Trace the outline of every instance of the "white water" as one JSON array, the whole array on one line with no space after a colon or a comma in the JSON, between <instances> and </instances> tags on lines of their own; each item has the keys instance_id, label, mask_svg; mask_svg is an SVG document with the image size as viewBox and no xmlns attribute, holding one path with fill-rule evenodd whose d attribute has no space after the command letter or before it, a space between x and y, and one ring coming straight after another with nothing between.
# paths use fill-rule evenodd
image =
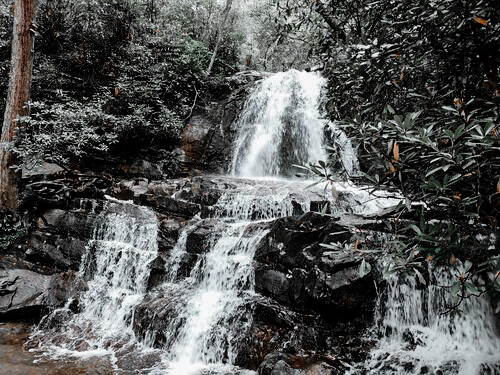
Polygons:
<instances>
[{"instance_id":1,"label":"white water","mask_svg":"<svg viewBox=\"0 0 500 375\"><path fill-rule=\"evenodd\" d=\"M265 230L260 228L248 233L249 222L240 221L228 224L218 239L214 239L209 252L200 258L190 275L192 283L186 303L180 306L172 320L171 327L180 327L170 333L171 344L169 353L164 356L164 368L157 371L161 373L165 369L168 374L197 374L203 369L224 364L233 364L238 353L238 345L242 337L244 337L251 325L251 317L244 307L247 295L253 291L253 275L252 262L255 249L257 244L265 234Z\"/></svg>"},{"instance_id":2,"label":"white water","mask_svg":"<svg viewBox=\"0 0 500 375\"><path fill-rule=\"evenodd\" d=\"M332 122L328 122L327 129L332 139L332 149L336 151L336 155L340 160L344 169L348 176L351 176L359 173L360 169L356 151L353 146L351 140L347 136L344 131L340 129Z\"/></svg>"},{"instance_id":3,"label":"white water","mask_svg":"<svg viewBox=\"0 0 500 375\"><path fill-rule=\"evenodd\" d=\"M432 285L426 288L418 287L415 279L402 280L392 276L388 281L387 301L381 301L376 319L378 323L374 335L375 340L378 341L367 362L352 369L351 374L440 374L461 375L496 374L500 373L500 339L496 334L492 309L486 297L466 299L460 307L462 312L455 315L443 314L453 303L449 293L442 286L452 285L453 279L448 269L436 269L432 274Z\"/></svg>"},{"instance_id":4,"label":"white water","mask_svg":"<svg viewBox=\"0 0 500 375\"><path fill-rule=\"evenodd\" d=\"M147 351L159 333L166 338L159 362L145 373L180 375L196 375L208 373L234 373L242 370L232 367L238 354L241 339L247 335L252 323L249 305L254 291L253 258L257 245L267 232L266 223L276 218L292 215L297 211L308 211L312 201L330 200L333 212L375 213L385 206L397 204L398 199L391 200L382 192L379 199L348 183L334 185L331 189L322 184L307 190L310 181L283 179L293 173L292 164L316 163L319 159L326 160L323 136L326 125L333 134L342 163L348 174L356 173L359 167L354 149L345 134L321 118L319 107L324 80L317 74L292 71L276 74L260 82L248 100L237 124L240 130L236 144L232 166L233 177L227 182L237 188L227 190L213 207L211 219L194 218L183 229L167 263L167 281L154 291L154 297L164 297L175 307L166 318L166 332L147 332L143 343L137 343L132 327L134 308L145 299L150 262L157 257L157 221L151 211L134 206L136 218L126 215L108 214L98 223L81 268L89 280L89 288L81 298L81 312L71 317L67 307L55 313L70 316L61 331L50 332L52 314L42 323L50 338L41 348L57 356L75 355L81 357L108 355L117 362L117 351ZM428 369L431 374L441 368L442 373L476 374L481 363L495 362L500 350L488 304L483 300L466 300L463 317L454 319L437 314L445 299L438 289L431 287L428 292L418 288L411 282L405 284L393 278L389 283L387 302L382 300L377 329L381 337L368 362L353 369L351 373L390 374L419 374ZM189 275L180 275L183 260L190 255L187 246L189 233L217 218L206 252L200 255ZM420 341L415 347L407 347L408 332ZM457 361L459 370L453 372L447 367L450 361ZM253 176L252 180L245 180L240 176ZM439 279L438 284L449 280Z\"/></svg>"},{"instance_id":5,"label":"white water","mask_svg":"<svg viewBox=\"0 0 500 375\"><path fill-rule=\"evenodd\" d=\"M292 70L285 72L277 73L266 79L259 82L248 99L236 125L239 130L239 135L236 142L234 156L232 164L232 174L242 176L268 176L289 175L293 173L292 164L317 163L318 160L326 160L326 154L323 141L324 123L320 115L319 109L321 94L325 81L319 74Z\"/></svg>"},{"instance_id":6,"label":"white water","mask_svg":"<svg viewBox=\"0 0 500 375\"><path fill-rule=\"evenodd\" d=\"M87 290L80 298L80 313L73 315L58 332L52 332L42 344L42 349L49 352L55 357L73 356L83 358L98 355L114 355L113 345L122 345L136 342L132 326L134 308L142 301L146 289L150 271L149 265L157 255L157 238L158 226L156 215L148 209L124 203L123 207L129 207L124 211L132 211L133 215L112 213L104 214L95 224L93 238L89 243L80 268L80 275L88 279ZM41 327L50 327L52 319L58 319L57 315L50 314L40 323ZM44 331L37 331L33 336L43 335ZM120 205L114 205L115 209L120 209ZM60 315L64 311L57 311ZM66 313L71 314L67 308Z\"/></svg>"}]
</instances>

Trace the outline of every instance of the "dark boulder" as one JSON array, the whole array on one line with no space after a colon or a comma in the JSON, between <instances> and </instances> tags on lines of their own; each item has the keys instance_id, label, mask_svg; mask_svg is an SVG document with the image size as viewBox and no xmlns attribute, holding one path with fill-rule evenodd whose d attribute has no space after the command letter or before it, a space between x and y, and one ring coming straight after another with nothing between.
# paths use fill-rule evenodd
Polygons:
<instances>
[{"instance_id":1,"label":"dark boulder","mask_svg":"<svg viewBox=\"0 0 500 375\"><path fill-rule=\"evenodd\" d=\"M144 205L149 206L159 212L167 215L171 215L187 219L191 218L195 215L200 212L201 206L198 204L180 200L167 196L149 194L145 194L140 196L137 203Z\"/></svg>"},{"instance_id":2,"label":"dark boulder","mask_svg":"<svg viewBox=\"0 0 500 375\"><path fill-rule=\"evenodd\" d=\"M196 227L188 233L186 241L186 251L190 253L201 254L205 253L210 249L210 245L214 243L217 237L218 232L220 236L220 228L217 228L218 222L217 220L212 220L208 219L200 222Z\"/></svg>"},{"instance_id":3,"label":"dark boulder","mask_svg":"<svg viewBox=\"0 0 500 375\"><path fill-rule=\"evenodd\" d=\"M182 163L182 172L189 175L193 170L214 173L221 173L225 172L224 167L230 165L232 153L232 144L235 138L237 129L234 128L234 124L237 117L243 107L244 101L252 84L242 83L240 88L234 91L227 97L221 100L211 102L209 106L196 107L193 112L189 124L185 129L182 135L181 141L181 145L184 155Z\"/></svg>"},{"instance_id":4,"label":"dark boulder","mask_svg":"<svg viewBox=\"0 0 500 375\"><path fill-rule=\"evenodd\" d=\"M347 262L336 259L332 252L319 245L327 240L331 240L334 232L337 240L344 241L352 237L349 228L339 225L328 217L311 212L298 218L285 218L277 220L266 237L261 242L255 254L256 267L255 280L256 290L288 306L302 308L314 306L318 313L333 308L340 308L357 309L361 303L362 308L358 313L365 311L371 311L374 296L374 284L369 274L360 278L357 261ZM371 305L367 306L365 302L371 300Z\"/></svg>"},{"instance_id":5,"label":"dark boulder","mask_svg":"<svg viewBox=\"0 0 500 375\"><path fill-rule=\"evenodd\" d=\"M238 358L241 364L249 368L255 368L264 361L259 370L261 374L282 373L313 374L317 373L334 374L344 373L340 367L316 358L306 366L299 367L279 356L266 364L265 356L272 352L290 355L308 355L312 353L328 356L332 352L341 353L339 358L349 359L355 357L362 360L367 352L356 338L372 323L376 298L375 281L371 272L363 276L359 274L359 261L345 260L335 255L335 251L321 246L324 242L350 242L354 235L354 227L343 225L329 216L313 213L309 213L298 217L289 217L276 220L267 234L257 246L255 258L255 289L264 296L253 302L253 322L250 333Z\"/></svg>"},{"instance_id":6,"label":"dark boulder","mask_svg":"<svg viewBox=\"0 0 500 375\"><path fill-rule=\"evenodd\" d=\"M49 235L43 232L34 231L28 241L28 248L25 253L25 259L30 262L42 264L60 271L73 270L78 270L80 265L83 254L85 254L88 240L82 240L78 238L63 236L55 234Z\"/></svg>"},{"instance_id":7,"label":"dark boulder","mask_svg":"<svg viewBox=\"0 0 500 375\"><path fill-rule=\"evenodd\" d=\"M78 294L78 292L84 288L84 284L77 278L76 273L71 271L54 275L43 275L31 271L20 269L0 270L0 320L21 320L37 321L50 309L62 306L69 298Z\"/></svg>"}]
</instances>

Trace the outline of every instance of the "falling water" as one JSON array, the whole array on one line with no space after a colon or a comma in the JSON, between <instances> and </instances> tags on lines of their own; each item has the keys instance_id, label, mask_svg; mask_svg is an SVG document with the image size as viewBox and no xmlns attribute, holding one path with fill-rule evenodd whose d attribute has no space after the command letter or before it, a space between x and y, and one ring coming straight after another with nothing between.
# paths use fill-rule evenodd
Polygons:
<instances>
[{"instance_id":1,"label":"falling water","mask_svg":"<svg viewBox=\"0 0 500 375\"><path fill-rule=\"evenodd\" d=\"M367 362L354 368L350 374L412 374L489 375L500 373L500 339L496 334L492 309L486 297L472 297L464 300L457 314L442 314L453 304L449 291L442 286L452 285L453 280L451 272L446 269L435 269L431 274L432 284L427 287L418 286L414 278L403 279L393 276L388 280L387 291L387 300L381 300L376 319L377 325L373 336L377 343Z\"/></svg>"},{"instance_id":2,"label":"falling water","mask_svg":"<svg viewBox=\"0 0 500 375\"><path fill-rule=\"evenodd\" d=\"M324 200L324 188L306 189L310 182L279 178L291 174L293 164L315 163L318 159L327 160L323 145L323 136L326 124L319 114L320 94L325 81L318 74L293 71L278 73L262 81L250 96L236 125L240 129L233 158L233 173L242 176L254 176L252 180L232 178L236 188L226 190L211 209L211 219L217 218L207 251L200 256L189 276L180 282L177 277L171 277L163 286L165 294L173 296L177 300L175 312L170 314L165 336L163 364L157 368L157 373L180 374L199 374L208 371L221 371L220 365L234 363L239 352L239 344L247 334L252 322L252 316L247 307L254 290L252 260L258 244L267 232L268 223L274 219L309 211L312 196L317 200ZM177 271L182 261L188 254L186 236L205 221L196 219L184 229L174 250L168 268ZM344 148L342 152L352 152L350 168L354 168L355 160L353 150ZM154 342L155 333L150 331L147 336Z\"/></svg>"},{"instance_id":3,"label":"falling water","mask_svg":"<svg viewBox=\"0 0 500 375\"><path fill-rule=\"evenodd\" d=\"M162 287L166 294L174 295L177 301L175 312L170 315L164 347L167 349L163 356L163 363L157 367L155 374L199 374L203 371L234 371L231 366L235 361L240 349L239 344L248 333L252 323L252 316L247 306L254 292L254 277L252 263L257 245L268 231L268 222L278 217L293 214L293 208L289 199L285 199L283 191L279 192L268 188L267 193L259 195L260 189L245 189L222 195L214 207L214 216L218 220L214 225L213 218L204 220L215 226L206 253L200 256L188 277L181 281L174 277L169 279ZM186 236L205 221L195 219L181 234L175 250L174 264L169 264L169 268L178 269L180 263L189 250L186 246ZM154 342L154 332L149 332L148 337ZM303 205L310 204L304 200Z\"/></svg>"},{"instance_id":4,"label":"falling water","mask_svg":"<svg viewBox=\"0 0 500 375\"><path fill-rule=\"evenodd\" d=\"M345 134L321 118L319 107L321 91L325 82L318 74L293 71L273 75L260 82L250 96L236 125L239 129L232 165L233 177L224 177L236 188L227 190L212 207L207 207L210 218L194 217L181 231L166 266L166 281L152 291L147 291L150 264L157 256L158 223L155 214L147 209L125 204L103 215L97 223L80 268L89 286L80 297L79 313L72 314L70 304L45 317L31 340L40 342L40 349L56 356L69 354L77 356L106 355L116 364L120 352L127 354L151 350L158 336L162 337L159 359L145 371L152 374L195 375L211 373L243 373L233 367L240 350L240 344L252 325L251 303L254 292L253 256L274 219L309 211L312 201L330 200L334 211L377 212L381 207L398 203L381 193L380 200L350 185L334 187L336 197L324 196L324 186L306 189L310 182L279 178L292 175L292 165L327 160L323 145L325 129L333 135L345 170L350 174L359 169L354 149ZM381 300L377 320L377 344L367 362L352 369L351 374L477 374L481 368L484 374L498 373L499 340L495 334L491 310L485 298L465 300L462 315L452 318L439 314L447 298L438 287L418 288L412 280L403 282L394 278L388 282L387 299ZM139 340L132 329L136 307L149 298L169 305L162 333L153 325ZM204 225L212 229L204 253L196 255L192 270L183 269L185 258L193 255L188 247L189 235ZM446 284L450 276L441 271L434 273L435 285ZM240 176L253 176L251 181Z\"/></svg>"},{"instance_id":5,"label":"falling water","mask_svg":"<svg viewBox=\"0 0 500 375\"><path fill-rule=\"evenodd\" d=\"M68 306L46 316L40 324L40 329L33 334L32 340L40 339L40 348L56 357L67 355L82 357L94 355L107 355L114 356L113 346L117 347L134 342L135 338L132 328L132 319L135 306L142 301L146 289L150 271L149 265L157 255L157 240L158 224L155 214L148 209L129 204L119 205L112 203L113 211L121 211L129 213L105 213L96 222L92 239L87 246L87 251L82 260L79 273L87 279L87 289L80 298L79 313L72 316ZM63 326L55 324L62 316L68 319Z\"/></svg>"},{"instance_id":6,"label":"falling water","mask_svg":"<svg viewBox=\"0 0 500 375\"><path fill-rule=\"evenodd\" d=\"M335 157L339 159L342 164L344 170L348 176L351 176L359 173L360 169L356 151L353 146L351 141L348 137L345 132L340 129L333 122L329 122L327 128L329 134L332 141L331 148L336 151Z\"/></svg>"},{"instance_id":7,"label":"falling water","mask_svg":"<svg viewBox=\"0 0 500 375\"><path fill-rule=\"evenodd\" d=\"M229 223L218 240L213 240L210 251L199 259L190 276L191 285L185 304L181 304L172 319L170 326L178 328L170 332L170 352L164 357L168 374L198 374L200 370L211 366L220 367L222 363L229 364L234 363L239 349L238 344L251 326L251 317L244 307L248 297L253 288L253 278L252 259L257 244L266 232L263 228L249 232L249 222Z\"/></svg>"},{"instance_id":8,"label":"falling water","mask_svg":"<svg viewBox=\"0 0 500 375\"><path fill-rule=\"evenodd\" d=\"M236 125L239 130L239 135L236 143L232 166L232 173L241 176L284 176L293 174L292 165L297 164L315 163L319 160L327 160L323 142L323 136L325 124L320 115L319 108L322 89L326 81L318 74L291 70L286 72L277 73L259 83L248 99Z\"/></svg>"}]
</instances>

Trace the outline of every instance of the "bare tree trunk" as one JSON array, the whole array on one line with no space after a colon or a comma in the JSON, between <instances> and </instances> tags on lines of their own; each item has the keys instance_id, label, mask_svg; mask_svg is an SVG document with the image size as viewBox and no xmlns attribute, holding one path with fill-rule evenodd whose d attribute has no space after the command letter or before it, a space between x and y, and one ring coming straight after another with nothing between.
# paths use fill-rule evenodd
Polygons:
<instances>
[{"instance_id":1,"label":"bare tree trunk","mask_svg":"<svg viewBox=\"0 0 500 375\"><path fill-rule=\"evenodd\" d=\"M206 72L207 75L210 75L218 50L220 46L220 43L222 39L222 30L226 22L232 6L233 0L226 0L225 7L223 11L221 20L218 27L217 34L216 44L212 55L211 60Z\"/></svg>"},{"instance_id":2,"label":"bare tree trunk","mask_svg":"<svg viewBox=\"0 0 500 375\"><path fill-rule=\"evenodd\" d=\"M33 23L36 7L36 0L15 0L13 7L14 14L11 64L8 93L0 143L0 210L14 211L17 209L20 178L20 172L16 172L12 167L17 162L15 156L11 150L18 128L18 117L28 114L28 109L26 105L30 97L33 55Z\"/></svg>"}]
</instances>

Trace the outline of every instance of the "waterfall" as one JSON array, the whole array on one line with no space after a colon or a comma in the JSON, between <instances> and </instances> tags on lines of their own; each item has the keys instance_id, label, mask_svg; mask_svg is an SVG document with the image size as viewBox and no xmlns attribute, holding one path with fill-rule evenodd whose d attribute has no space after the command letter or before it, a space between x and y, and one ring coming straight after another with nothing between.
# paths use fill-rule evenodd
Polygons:
<instances>
[{"instance_id":1,"label":"waterfall","mask_svg":"<svg viewBox=\"0 0 500 375\"><path fill-rule=\"evenodd\" d=\"M69 309L71 302L66 307L46 316L41 322L38 329L32 337L32 341L40 338L41 349L50 353L55 357L70 355L77 357L85 357L93 355L114 355L113 347L134 343L135 337L132 327L133 310L142 300L145 294L150 271L149 264L157 257L157 241L158 225L155 213L148 209L129 204L111 204L113 212L104 212L94 225L93 237L89 242L80 267L80 274L88 280L86 291L80 296L79 313L72 315ZM67 319L63 326L56 324L62 317Z\"/></svg>"},{"instance_id":2,"label":"waterfall","mask_svg":"<svg viewBox=\"0 0 500 375\"><path fill-rule=\"evenodd\" d=\"M277 73L258 83L248 99L236 125L239 133L235 146L234 155L232 163L232 174L242 176L285 176L293 174L292 165L297 164L301 165L327 159L323 143L325 122L321 117L319 109L322 89L326 81L318 74L292 70L285 72Z\"/></svg>"},{"instance_id":3,"label":"waterfall","mask_svg":"<svg viewBox=\"0 0 500 375\"><path fill-rule=\"evenodd\" d=\"M251 231L248 222L228 223L218 239L212 241L209 252L199 259L189 277L190 284L184 304L180 304L169 325L172 329L169 333L169 351L164 357L165 366L157 372L164 373L164 369L170 374L198 374L202 369L234 363L239 350L238 345L251 326L251 317L244 305L253 289L253 278L252 259L257 244L267 231L261 228Z\"/></svg>"},{"instance_id":4,"label":"waterfall","mask_svg":"<svg viewBox=\"0 0 500 375\"><path fill-rule=\"evenodd\" d=\"M254 292L253 256L258 244L268 231L266 223L273 219L294 213L289 200L282 193L270 190L259 198L260 189L255 188L223 194L215 205L214 215L217 220L210 238L207 251L199 257L189 276L181 281L174 277L170 278L162 287L166 294L175 296L176 308L169 318L163 360L152 373L157 374L198 374L211 371L232 373L232 366L239 352L239 344L248 333L252 323L252 316L248 305ZM186 236L205 221L213 224L213 218L203 220L197 219L187 226L181 234L169 268L178 269L183 257L188 251L186 244ZM150 332L147 336L154 339L155 332Z\"/></svg>"},{"instance_id":5,"label":"waterfall","mask_svg":"<svg viewBox=\"0 0 500 375\"><path fill-rule=\"evenodd\" d=\"M417 285L415 278L400 278L393 276L388 280L386 300L379 301L373 338L376 344L366 363L356 366L350 374L437 374L471 375L478 374L500 374L500 339L496 334L492 309L486 297L472 297L464 300L457 314L443 314L453 303L449 291L442 286L452 285L453 277L449 269L440 268L430 271L432 284L425 288Z\"/></svg>"},{"instance_id":6,"label":"waterfall","mask_svg":"<svg viewBox=\"0 0 500 375\"><path fill-rule=\"evenodd\" d=\"M117 373L132 373L118 364L122 358L154 354L154 359L135 373L184 375L247 373L234 365L252 326L252 304L255 300L253 259L257 248L277 218L301 214L310 210L312 204L331 203L331 212L376 213L382 208L397 204L400 199L378 191L376 196L350 184L329 186L322 184L309 188L311 181L292 179L294 164L314 163L327 159L324 143L328 134L347 174L359 172L355 150L349 139L336 125L321 118L320 107L321 92L325 83L319 74L293 71L275 74L259 82L249 97L236 124L239 130L231 168L233 176L209 177L223 192L214 204L210 196L200 214L187 221L179 219L180 228L175 246L161 254L166 263L163 279L151 290L147 290L151 262L158 258L158 221L154 211L131 204L106 203L107 209L98 219L81 264L80 273L87 283L87 287L78 298L77 314L71 300L63 307L46 316L30 339L39 342L39 350L57 358L69 355L79 357L108 356ZM439 313L449 303L446 291L437 286L451 284L451 276L444 270L435 270L432 284L427 288L418 287L413 279L404 280L394 277L388 280L386 293L381 293L372 340L376 343L366 363L353 366L351 374L492 374L500 372L498 357L500 343L495 331L491 309L485 297L464 300L463 314L452 317ZM189 248L192 235L205 236L202 249ZM142 313L145 320L136 319Z\"/></svg>"},{"instance_id":7,"label":"waterfall","mask_svg":"<svg viewBox=\"0 0 500 375\"><path fill-rule=\"evenodd\" d=\"M359 162L357 156L356 151L353 146L351 141L348 137L345 132L338 128L333 122L328 122L327 129L330 134L330 137L332 141L332 149L336 151L336 157L340 159L343 168L349 177L356 174L360 172Z\"/></svg>"},{"instance_id":8,"label":"waterfall","mask_svg":"<svg viewBox=\"0 0 500 375\"><path fill-rule=\"evenodd\" d=\"M141 216L137 217L114 213L106 215L95 229L94 238L88 245L89 249L82 262L81 271L89 277L88 290L81 299L82 311L77 317L78 323L85 324L91 321L93 326L104 338L122 334L133 335L130 325L134 308L142 299L145 292L150 271L149 264L157 257L157 238L158 226L155 214L144 208L136 208Z\"/></svg>"},{"instance_id":9,"label":"waterfall","mask_svg":"<svg viewBox=\"0 0 500 375\"><path fill-rule=\"evenodd\" d=\"M258 244L268 231L266 223L280 217L293 215L296 211L309 212L310 202L308 194L303 193L304 183L297 185L289 180L273 180L268 177L291 175L293 164L315 163L319 159L326 159L323 143L324 123L319 114L320 96L324 81L318 74L293 71L278 73L260 82L250 96L236 125L239 130L232 166L233 174L244 176L260 176L251 182L243 180L235 182L240 187L222 194L213 208L210 220L217 219L206 253L200 256L188 277L180 281L175 277L169 279L163 287L166 294L176 296L176 308L169 318L162 365L156 369L157 373L180 374L199 374L205 371L222 371L221 366L229 366L234 363L239 352L239 344L248 332L252 323L252 316L247 306L254 291L252 259ZM186 236L205 221L195 220L183 230L168 268L177 271L187 253ZM154 338L154 331L147 335Z\"/></svg>"}]
</instances>

